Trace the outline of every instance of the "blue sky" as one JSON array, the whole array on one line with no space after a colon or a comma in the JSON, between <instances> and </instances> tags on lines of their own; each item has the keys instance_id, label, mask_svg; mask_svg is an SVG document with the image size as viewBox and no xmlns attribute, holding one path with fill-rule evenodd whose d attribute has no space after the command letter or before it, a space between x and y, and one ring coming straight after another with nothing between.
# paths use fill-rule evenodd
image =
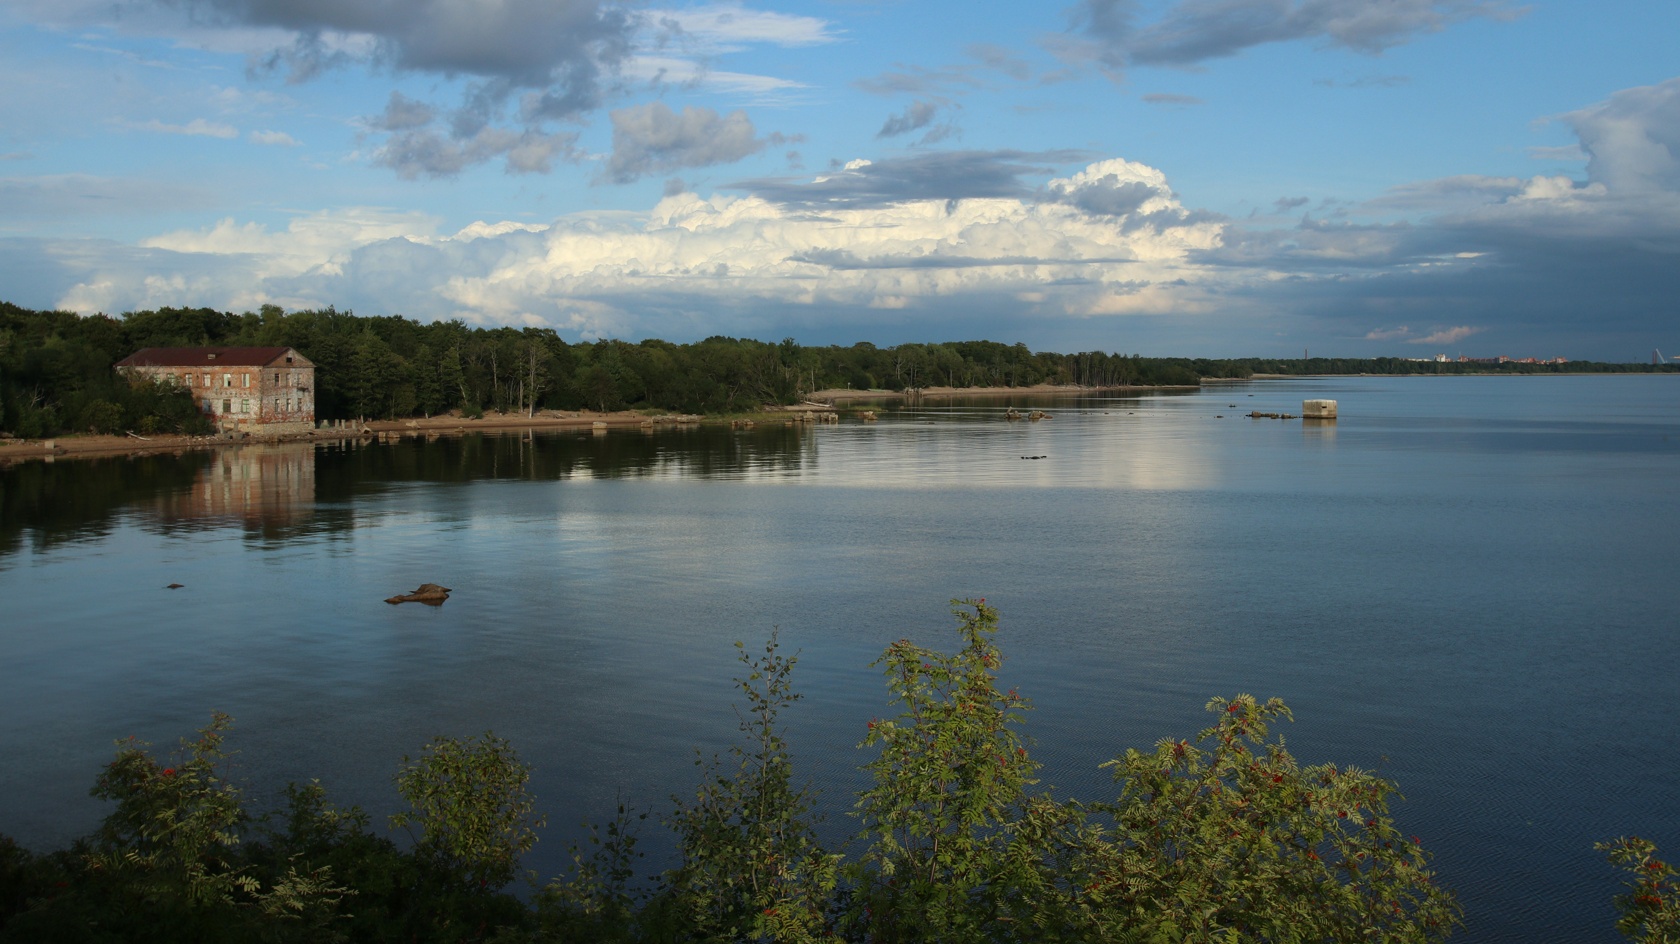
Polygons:
<instances>
[{"instance_id":1,"label":"blue sky","mask_svg":"<svg viewBox=\"0 0 1680 944\"><path fill-rule=\"evenodd\" d=\"M836 343L986 338L1044 349L1199 355L1498 355L1640 360L1680 345L1680 4L1429 0L1094 0L1045 4L887 0L674 4L565 0L0 0L0 298L30 307L113 313L173 304L250 311L264 304L556 328L567 339L734 336Z\"/></svg>"}]
</instances>

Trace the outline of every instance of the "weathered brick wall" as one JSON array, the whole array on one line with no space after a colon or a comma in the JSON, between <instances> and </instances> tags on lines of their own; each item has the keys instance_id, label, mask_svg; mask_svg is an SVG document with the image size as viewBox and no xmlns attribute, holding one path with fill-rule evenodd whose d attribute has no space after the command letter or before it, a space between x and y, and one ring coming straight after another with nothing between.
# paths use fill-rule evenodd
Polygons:
<instances>
[{"instance_id":1,"label":"weathered brick wall","mask_svg":"<svg viewBox=\"0 0 1680 944\"><path fill-rule=\"evenodd\" d=\"M145 367L127 368L134 373L167 380L188 390L200 408L220 429L252 432L283 425L286 433L309 431L314 425L314 369L310 367L261 368L245 366L194 367Z\"/></svg>"}]
</instances>

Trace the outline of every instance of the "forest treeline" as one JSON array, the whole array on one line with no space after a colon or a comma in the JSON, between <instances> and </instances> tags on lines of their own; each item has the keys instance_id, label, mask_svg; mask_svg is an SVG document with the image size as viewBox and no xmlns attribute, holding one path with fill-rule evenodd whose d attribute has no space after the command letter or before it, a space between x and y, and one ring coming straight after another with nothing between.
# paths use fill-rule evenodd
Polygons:
<instances>
[{"instance_id":1,"label":"forest treeline","mask_svg":"<svg viewBox=\"0 0 1680 944\"><path fill-rule=\"evenodd\" d=\"M817 390L836 388L899 390L927 387L1024 387L1044 383L1097 387L1195 385L1205 378L1243 379L1255 374L1357 374L1574 371L1659 369L1636 364L1497 365L1415 362L1400 358L1295 360L1158 358L1097 351L1068 354L1031 351L1025 344L973 341L896 345L804 346L789 338L776 343L719 336L684 345L658 339L569 344L548 328L474 327L457 320L424 323L400 316L365 317L332 308L287 312L274 305L236 315L207 308L163 308L108 316L31 310L0 301L0 431L27 438L74 432L201 432L207 429L188 394L151 384L130 385L111 365L141 348L180 346L288 346L316 363L316 411L318 419L395 418L449 412L640 409L703 414L743 413L767 404L790 403Z\"/></svg>"},{"instance_id":2,"label":"forest treeline","mask_svg":"<svg viewBox=\"0 0 1680 944\"><path fill-rule=\"evenodd\" d=\"M438 736L401 763L393 782L404 804L388 821L398 840L383 836L365 810L335 806L319 782L287 786L281 807L260 812L230 770L229 719L222 715L168 756L128 738L97 776L92 795L110 803L102 826L67 849L37 855L0 836L0 942L486 942L490 944L1111 944L1115 942L1439 942L1461 924L1459 903L1434 877L1420 837L1407 835L1389 815L1395 784L1354 767L1299 764L1271 728L1291 717L1283 703L1241 695L1208 703L1214 721L1192 739L1168 739L1115 756L1113 799L1068 800L1042 787L1022 722L1030 704L1001 683L996 611L981 600L954 601L961 646L952 653L898 640L874 663L884 674L892 713L862 726L865 786L851 808L859 832L842 848L824 844L816 825L831 800L795 776L782 713L800 699L773 633L760 654L739 648L738 742L702 768L695 790L658 819L621 807L572 850L570 869L545 881L522 868L546 821L527 787L531 771L504 738ZM1615 926L1635 944L1672 944L1680 930L1674 869L1647 839L1626 837L1598 845L1625 877ZM636 844L649 826L668 828L676 845L668 868L650 875Z\"/></svg>"}]
</instances>

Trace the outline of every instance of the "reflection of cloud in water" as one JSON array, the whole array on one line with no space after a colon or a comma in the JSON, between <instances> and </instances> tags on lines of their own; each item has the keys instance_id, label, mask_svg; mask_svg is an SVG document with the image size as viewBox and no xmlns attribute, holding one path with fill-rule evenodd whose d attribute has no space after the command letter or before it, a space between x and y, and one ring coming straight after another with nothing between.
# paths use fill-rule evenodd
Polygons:
<instances>
[{"instance_id":1,"label":"reflection of cloud in water","mask_svg":"<svg viewBox=\"0 0 1680 944\"><path fill-rule=\"evenodd\" d=\"M1046 406L1053 418L1036 422L1004 420L1003 405L941 413L903 413L869 425L845 424L819 431L823 459L803 476L827 485L893 488L1055 488L1078 487L1144 490L1208 489L1219 482L1219 469L1207 436L1193 424L1212 422L1170 400L1159 406L1147 401L1117 403L1112 406Z\"/></svg>"}]
</instances>

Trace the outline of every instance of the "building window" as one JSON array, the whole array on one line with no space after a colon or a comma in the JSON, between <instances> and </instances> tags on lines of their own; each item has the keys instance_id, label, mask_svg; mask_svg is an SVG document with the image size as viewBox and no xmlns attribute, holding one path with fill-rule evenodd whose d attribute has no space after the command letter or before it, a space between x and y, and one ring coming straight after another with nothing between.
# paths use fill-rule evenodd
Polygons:
<instances>
[{"instance_id":1,"label":"building window","mask_svg":"<svg viewBox=\"0 0 1680 944\"><path fill-rule=\"evenodd\" d=\"M250 413L250 401L243 398L240 402L240 413L245 414Z\"/></svg>"},{"instance_id":2,"label":"building window","mask_svg":"<svg viewBox=\"0 0 1680 944\"><path fill-rule=\"evenodd\" d=\"M207 373L202 375L202 386L208 389L211 385L211 375Z\"/></svg>"},{"instance_id":3,"label":"building window","mask_svg":"<svg viewBox=\"0 0 1680 944\"><path fill-rule=\"evenodd\" d=\"M222 414L231 414L231 399L222 399Z\"/></svg>"},{"instance_id":4,"label":"building window","mask_svg":"<svg viewBox=\"0 0 1680 944\"><path fill-rule=\"evenodd\" d=\"M202 412L209 414L212 410L212 402L209 398L202 400Z\"/></svg>"},{"instance_id":5,"label":"building window","mask_svg":"<svg viewBox=\"0 0 1680 944\"><path fill-rule=\"evenodd\" d=\"M233 386L231 373L223 374L223 384L224 388L230 388Z\"/></svg>"},{"instance_id":6,"label":"building window","mask_svg":"<svg viewBox=\"0 0 1680 944\"><path fill-rule=\"evenodd\" d=\"M249 389L251 380L249 372L248 372L243 375L243 386Z\"/></svg>"}]
</instances>

